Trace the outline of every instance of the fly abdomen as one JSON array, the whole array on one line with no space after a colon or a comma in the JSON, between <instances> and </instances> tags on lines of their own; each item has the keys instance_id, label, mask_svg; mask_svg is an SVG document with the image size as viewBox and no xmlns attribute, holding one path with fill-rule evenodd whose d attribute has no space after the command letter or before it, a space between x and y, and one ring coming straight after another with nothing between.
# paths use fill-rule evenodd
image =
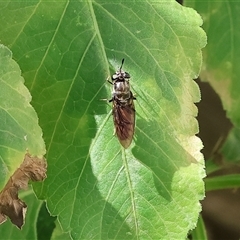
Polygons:
<instances>
[{"instance_id":1,"label":"fly abdomen","mask_svg":"<svg viewBox=\"0 0 240 240\"><path fill-rule=\"evenodd\" d=\"M113 93L113 97L120 102L125 103L123 102L127 102L131 97L131 93L130 91L126 93L120 92L115 92Z\"/></svg>"}]
</instances>

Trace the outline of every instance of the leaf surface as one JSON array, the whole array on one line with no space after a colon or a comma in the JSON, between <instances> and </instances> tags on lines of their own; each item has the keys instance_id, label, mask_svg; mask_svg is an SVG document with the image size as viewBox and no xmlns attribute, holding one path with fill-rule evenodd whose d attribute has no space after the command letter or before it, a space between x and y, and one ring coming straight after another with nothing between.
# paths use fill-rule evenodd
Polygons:
<instances>
[{"instance_id":1,"label":"leaf surface","mask_svg":"<svg viewBox=\"0 0 240 240\"><path fill-rule=\"evenodd\" d=\"M0 119L1 123L0 130L1 134L0 141L1 163L2 174L0 176L1 189L13 173L20 165L24 158L27 148L32 154L39 155L43 155L45 152L45 146L42 137L42 133L40 128L38 125L38 119L36 113L30 104L31 96L24 84L19 67L16 62L12 58L12 54L10 50L2 45L0 45L0 85L1 83L0 92Z\"/></svg>"},{"instance_id":2,"label":"leaf surface","mask_svg":"<svg viewBox=\"0 0 240 240\"><path fill-rule=\"evenodd\" d=\"M174 1L145 2L107 1L89 1L85 2L65 1L49 2L25 2L15 6L11 1L4 16L12 15L13 20L21 15L21 27L10 25L8 31L12 36L6 35L4 29L0 30L6 44L10 45L23 71L24 77L33 97L33 103L38 113L47 146L48 176L44 184L35 186L36 193L47 200L48 208L53 215L57 215L64 232L69 232L73 239L184 239L189 230L195 227L201 206L198 201L204 197L204 185L202 179L204 175L204 164L200 150L202 146L200 140L194 136L198 131L198 125L196 119L197 109L194 103L200 100L199 88L192 79L197 77L201 67L201 49L206 43L206 37L200 26L202 21L195 11L181 6ZM131 75L132 92L136 95L136 129L133 143L127 150L123 149L113 134L113 125L110 106L100 99L111 98L111 87L105 80L120 67L122 58L126 58L123 69Z\"/></svg>"}]
</instances>

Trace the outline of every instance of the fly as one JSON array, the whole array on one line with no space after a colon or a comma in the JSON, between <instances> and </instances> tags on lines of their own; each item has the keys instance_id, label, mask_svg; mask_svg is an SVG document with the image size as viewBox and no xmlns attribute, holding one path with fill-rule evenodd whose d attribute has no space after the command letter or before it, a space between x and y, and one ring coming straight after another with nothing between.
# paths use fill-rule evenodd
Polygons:
<instances>
[{"instance_id":1,"label":"fly","mask_svg":"<svg viewBox=\"0 0 240 240\"><path fill-rule=\"evenodd\" d=\"M130 84L129 82L130 78L130 74L122 70L123 62L124 64L124 59L122 59L122 63L120 69L116 73L112 75L112 82L108 81L113 85L112 98L108 101L113 103L113 107L112 112L115 129L115 132L121 144L124 148L128 148L131 143L134 134L135 122L135 109L133 100L137 99L133 95L130 89Z\"/></svg>"}]
</instances>

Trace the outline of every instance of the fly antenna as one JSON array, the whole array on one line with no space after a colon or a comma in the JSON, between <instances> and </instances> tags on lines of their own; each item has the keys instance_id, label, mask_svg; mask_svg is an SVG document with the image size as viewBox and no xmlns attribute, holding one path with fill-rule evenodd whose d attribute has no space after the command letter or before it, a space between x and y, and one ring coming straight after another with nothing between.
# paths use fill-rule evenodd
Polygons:
<instances>
[{"instance_id":1,"label":"fly antenna","mask_svg":"<svg viewBox=\"0 0 240 240\"><path fill-rule=\"evenodd\" d=\"M124 59L123 57L120 69L120 73L121 72L124 61Z\"/></svg>"}]
</instances>

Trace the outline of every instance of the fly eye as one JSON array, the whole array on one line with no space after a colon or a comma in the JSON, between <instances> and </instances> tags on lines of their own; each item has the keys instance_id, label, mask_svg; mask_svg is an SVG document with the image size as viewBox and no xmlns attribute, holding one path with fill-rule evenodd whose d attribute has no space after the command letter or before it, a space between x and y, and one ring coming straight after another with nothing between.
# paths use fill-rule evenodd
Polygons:
<instances>
[{"instance_id":1,"label":"fly eye","mask_svg":"<svg viewBox=\"0 0 240 240\"><path fill-rule=\"evenodd\" d=\"M114 80L118 78L118 75L117 74L113 74L112 76L112 80Z\"/></svg>"},{"instance_id":2,"label":"fly eye","mask_svg":"<svg viewBox=\"0 0 240 240\"><path fill-rule=\"evenodd\" d=\"M130 78L130 74L126 72L125 71L124 78Z\"/></svg>"}]
</instances>

